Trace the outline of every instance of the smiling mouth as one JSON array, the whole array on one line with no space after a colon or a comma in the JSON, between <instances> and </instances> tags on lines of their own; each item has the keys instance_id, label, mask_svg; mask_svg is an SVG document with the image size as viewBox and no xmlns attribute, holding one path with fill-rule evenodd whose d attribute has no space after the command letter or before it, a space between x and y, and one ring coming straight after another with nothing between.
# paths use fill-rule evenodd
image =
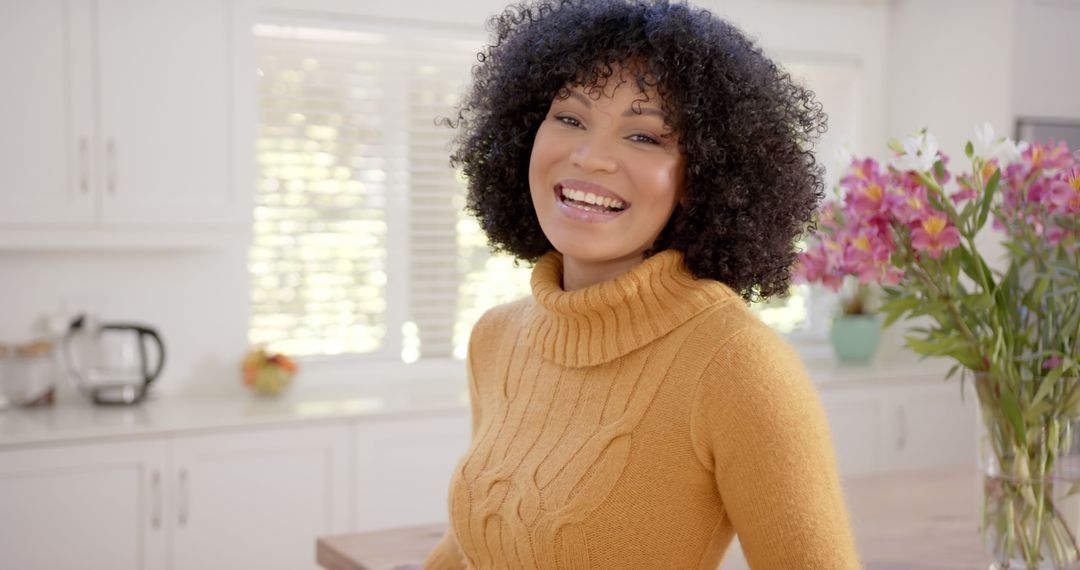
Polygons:
<instances>
[{"instance_id":1,"label":"smiling mouth","mask_svg":"<svg viewBox=\"0 0 1080 570\"><path fill-rule=\"evenodd\" d=\"M618 199L602 196L586 191L568 188L558 183L555 188L558 197L562 203L574 208L589 212L608 214L620 213L628 208L629 204Z\"/></svg>"}]
</instances>

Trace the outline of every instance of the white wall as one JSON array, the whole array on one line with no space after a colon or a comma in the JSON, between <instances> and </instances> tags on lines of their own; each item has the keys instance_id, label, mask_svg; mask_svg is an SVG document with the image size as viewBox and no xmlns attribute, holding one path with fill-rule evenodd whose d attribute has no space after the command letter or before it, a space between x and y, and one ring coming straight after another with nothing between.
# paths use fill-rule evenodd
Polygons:
<instances>
[{"instance_id":1,"label":"white wall","mask_svg":"<svg viewBox=\"0 0 1080 570\"><path fill-rule=\"evenodd\" d=\"M1013 72L1014 81L1015 115L1019 117L1080 120L1080 3L1076 0L1017 0L1015 27L1016 39Z\"/></svg>"},{"instance_id":2,"label":"white wall","mask_svg":"<svg viewBox=\"0 0 1080 570\"><path fill-rule=\"evenodd\" d=\"M950 158L952 167L962 166L965 160L963 149L965 142L973 137L975 125L988 120L999 134L1011 133L1014 120L1012 90L1013 0L896 0L891 5L889 15L888 93L887 97L889 137L903 137L927 126L935 135ZM877 152L884 156L887 152L882 142Z\"/></svg>"}]
</instances>

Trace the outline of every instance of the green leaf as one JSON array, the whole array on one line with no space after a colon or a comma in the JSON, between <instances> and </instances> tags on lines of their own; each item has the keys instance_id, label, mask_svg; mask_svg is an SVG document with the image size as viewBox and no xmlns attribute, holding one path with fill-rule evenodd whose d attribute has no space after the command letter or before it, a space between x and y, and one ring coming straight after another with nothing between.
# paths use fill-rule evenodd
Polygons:
<instances>
[{"instance_id":1,"label":"green leaf","mask_svg":"<svg viewBox=\"0 0 1080 570\"><path fill-rule=\"evenodd\" d=\"M982 204L975 228L976 232L984 226L992 207L994 194L1000 181L1001 172L998 168L987 183L982 198Z\"/></svg>"},{"instance_id":2,"label":"green leaf","mask_svg":"<svg viewBox=\"0 0 1080 570\"><path fill-rule=\"evenodd\" d=\"M912 336L905 336L906 346L911 349L920 354L928 356L932 356L937 355L939 348L938 344L936 342L917 338Z\"/></svg>"},{"instance_id":3,"label":"green leaf","mask_svg":"<svg viewBox=\"0 0 1080 570\"><path fill-rule=\"evenodd\" d=\"M966 275L971 279L977 283L981 282L978 271L978 266L975 260L971 254L966 248L962 247L954 249L960 262L960 265Z\"/></svg>"},{"instance_id":4,"label":"green leaf","mask_svg":"<svg viewBox=\"0 0 1080 570\"><path fill-rule=\"evenodd\" d=\"M971 141L970 142L969 140L965 146L965 154L969 160L972 158L974 154L974 150L973 145Z\"/></svg>"},{"instance_id":5,"label":"green leaf","mask_svg":"<svg viewBox=\"0 0 1080 570\"><path fill-rule=\"evenodd\" d=\"M1060 378L1062 371L1060 367L1052 370L1050 374L1046 375L1041 381L1040 385L1032 401L1032 407L1040 403L1050 392L1057 383L1058 378Z\"/></svg>"},{"instance_id":6,"label":"green leaf","mask_svg":"<svg viewBox=\"0 0 1080 570\"><path fill-rule=\"evenodd\" d=\"M1002 242L1002 244L1011 254L1014 260L1020 260L1028 258L1028 252L1020 245L1010 241Z\"/></svg>"},{"instance_id":7,"label":"green leaf","mask_svg":"<svg viewBox=\"0 0 1080 570\"><path fill-rule=\"evenodd\" d=\"M1001 400L1002 408L1014 430L1016 435L1016 441L1022 446L1026 444L1026 431L1020 410L1014 395L1008 386L1003 385L1001 388Z\"/></svg>"}]
</instances>

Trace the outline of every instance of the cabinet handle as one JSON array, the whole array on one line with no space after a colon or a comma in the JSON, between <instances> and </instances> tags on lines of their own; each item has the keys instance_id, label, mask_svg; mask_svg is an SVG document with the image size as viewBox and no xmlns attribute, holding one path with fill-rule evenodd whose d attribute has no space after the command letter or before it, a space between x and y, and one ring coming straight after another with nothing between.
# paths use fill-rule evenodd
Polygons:
<instances>
[{"instance_id":1,"label":"cabinet handle","mask_svg":"<svg viewBox=\"0 0 1080 570\"><path fill-rule=\"evenodd\" d=\"M152 485L153 502L152 525L153 529L161 529L162 496L161 491L161 475L158 470L154 470L151 477Z\"/></svg>"},{"instance_id":2,"label":"cabinet handle","mask_svg":"<svg viewBox=\"0 0 1080 570\"><path fill-rule=\"evenodd\" d=\"M907 421L905 408L901 407L897 411L898 435L896 445L898 450L902 450L906 447L907 431Z\"/></svg>"},{"instance_id":3,"label":"cabinet handle","mask_svg":"<svg viewBox=\"0 0 1080 570\"><path fill-rule=\"evenodd\" d=\"M108 193L115 195L117 186L117 177L116 144L114 139L109 138L107 142L108 181L107 184Z\"/></svg>"},{"instance_id":4,"label":"cabinet handle","mask_svg":"<svg viewBox=\"0 0 1080 570\"><path fill-rule=\"evenodd\" d=\"M187 469L181 468L179 472L179 493L180 497L178 513L178 521L181 526L186 526L188 518L189 501L188 480Z\"/></svg>"},{"instance_id":5,"label":"cabinet handle","mask_svg":"<svg viewBox=\"0 0 1080 570\"><path fill-rule=\"evenodd\" d=\"M79 147L80 151L80 172L81 176L80 181L80 189L82 194L87 194L89 191L89 187L88 142L87 137L80 137Z\"/></svg>"}]
</instances>

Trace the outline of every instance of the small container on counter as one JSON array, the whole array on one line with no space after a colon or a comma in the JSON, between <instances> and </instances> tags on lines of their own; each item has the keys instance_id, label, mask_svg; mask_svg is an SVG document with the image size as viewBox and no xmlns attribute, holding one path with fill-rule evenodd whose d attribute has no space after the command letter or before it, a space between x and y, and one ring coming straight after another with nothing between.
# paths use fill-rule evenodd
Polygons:
<instances>
[{"instance_id":1,"label":"small container on counter","mask_svg":"<svg viewBox=\"0 0 1080 570\"><path fill-rule=\"evenodd\" d=\"M15 346L12 354L4 355L8 350L6 346L0 357L6 363L2 376L3 390L10 404L26 407L50 405L54 402L59 369L56 358L56 344L49 340L40 340Z\"/></svg>"}]
</instances>

